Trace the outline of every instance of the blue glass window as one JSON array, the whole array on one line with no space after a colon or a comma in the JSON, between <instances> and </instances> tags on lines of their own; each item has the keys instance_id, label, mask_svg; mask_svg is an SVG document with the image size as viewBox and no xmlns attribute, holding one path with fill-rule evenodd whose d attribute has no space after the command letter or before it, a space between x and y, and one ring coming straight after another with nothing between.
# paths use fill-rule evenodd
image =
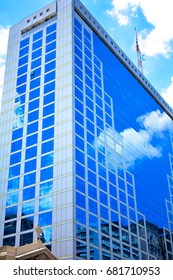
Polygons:
<instances>
[{"instance_id":1,"label":"blue glass window","mask_svg":"<svg viewBox=\"0 0 173 280\"><path fill-rule=\"evenodd\" d=\"M97 205L99 204L97 202L91 199L88 199L89 207L89 211L95 214L99 213L98 212Z\"/></svg>"},{"instance_id":2,"label":"blue glass window","mask_svg":"<svg viewBox=\"0 0 173 280\"><path fill-rule=\"evenodd\" d=\"M50 82L50 81L55 79L55 71L51 71L53 72L49 72L49 73L45 75L44 79L44 83Z\"/></svg>"},{"instance_id":3,"label":"blue glass window","mask_svg":"<svg viewBox=\"0 0 173 280\"><path fill-rule=\"evenodd\" d=\"M40 67L36 69L31 71L30 74L30 79L32 80L41 75L41 67Z\"/></svg>"},{"instance_id":4,"label":"blue glass window","mask_svg":"<svg viewBox=\"0 0 173 280\"><path fill-rule=\"evenodd\" d=\"M36 172L34 172L29 174L28 174L24 176L24 186L28 186L34 184L35 184L36 180Z\"/></svg>"},{"instance_id":5,"label":"blue glass window","mask_svg":"<svg viewBox=\"0 0 173 280\"><path fill-rule=\"evenodd\" d=\"M103 119L103 111L100 107L96 106L96 113L99 117Z\"/></svg>"},{"instance_id":6,"label":"blue glass window","mask_svg":"<svg viewBox=\"0 0 173 280\"><path fill-rule=\"evenodd\" d=\"M53 153L49 153L51 154L46 154L46 155L41 157L41 168L48 166L53 164Z\"/></svg>"},{"instance_id":7,"label":"blue glass window","mask_svg":"<svg viewBox=\"0 0 173 280\"><path fill-rule=\"evenodd\" d=\"M9 168L9 178L12 178L20 175L20 165L16 165L14 166Z\"/></svg>"},{"instance_id":8,"label":"blue glass window","mask_svg":"<svg viewBox=\"0 0 173 280\"><path fill-rule=\"evenodd\" d=\"M28 54L29 50L29 46L24 47L26 48L21 49L19 53L19 57L21 57L27 54Z\"/></svg>"},{"instance_id":9,"label":"blue glass window","mask_svg":"<svg viewBox=\"0 0 173 280\"><path fill-rule=\"evenodd\" d=\"M18 107L14 109L14 112L16 116L23 115L24 113L24 107L25 109L24 105L19 107Z\"/></svg>"},{"instance_id":10,"label":"blue glass window","mask_svg":"<svg viewBox=\"0 0 173 280\"><path fill-rule=\"evenodd\" d=\"M44 141L54 137L54 127L47 129L42 131L42 141Z\"/></svg>"},{"instance_id":11,"label":"blue glass window","mask_svg":"<svg viewBox=\"0 0 173 280\"><path fill-rule=\"evenodd\" d=\"M49 62L50 61L55 59L56 57L56 51L53 51L49 53L45 56L45 63Z\"/></svg>"},{"instance_id":12,"label":"blue glass window","mask_svg":"<svg viewBox=\"0 0 173 280\"><path fill-rule=\"evenodd\" d=\"M49 141L42 144L41 154L42 153L43 154L48 152L53 151L54 145L54 141L52 140Z\"/></svg>"},{"instance_id":13,"label":"blue glass window","mask_svg":"<svg viewBox=\"0 0 173 280\"><path fill-rule=\"evenodd\" d=\"M46 53L47 53L55 49L56 49L56 41L52 42L50 44L46 45Z\"/></svg>"},{"instance_id":14,"label":"blue glass window","mask_svg":"<svg viewBox=\"0 0 173 280\"><path fill-rule=\"evenodd\" d=\"M83 73L81 69L76 66L75 67L75 73L78 77L79 78L82 80L83 78Z\"/></svg>"},{"instance_id":15,"label":"blue glass window","mask_svg":"<svg viewBox=\"0 0 173 280\"><path fill-rule=\"evenodd\" d=\"M17 191L15 192L14 192L7 194L6 199L6 206L13 205L13 204L17 204L18 202L19 192Z\"/></svg>"},{"instance_id":16,"label":"blue glass window","mask_svg":"<svg viewBox=\"0 0 173 280\"><path fill-rule=\"evenodd\" d=\"M30 90L34 89L36 87L40 86L40 78L38 78L30 82Z\"/></svg>"},{"instance_id":17,"label":"blue glass window","mask_svg":"<svg viewBox=\"0 0 173 280\"><path fill-rule=\"evenodd\" d=\"M76 45L75 48L74 52L82 61L82 53L81 49L79 49Z\"/></svg>"},{"instance_id":18,"label":"blue glass window","mask_svg":"<svg viewBox=\"0 0 173 280\"><path fill-rule=\"evenodd\" d=\"M91 38L91 34L85 29L84 30L84 35L90 42Z\"/></svg>"},{"instance_id":19,"label":"blue glass window","mask_svg":"<svg viewBox=\"0 0 173 280\"><path fill-rule=\"evenodd\" d=\"M79 32L79 28L78 30L75 26L74 28L74 32L77 37L81 40L82 40L82 34L80 30Z\"/></svg>"},{"instance_id":20,"label":"blue glass window","mask_svg":"<svg viewBox=\"0 0 173 280\"><path fill-rule=\"evenodd\" d=\"M82 60L80 59L75 55L74 59L75 65L77 65L81 70L82 68Z\"/></svg>"},{"instance_id":21,"label":"blue glass window","mask_svg":"<svg viewBox=\"0 0 173 280\"><path fill-rule=\"evenodd\" d=\"M84 49L85 55L87 55L91 60L92 58L91 51L86 47L84 47Z\"/></svg>"},{"instance_id":22,"label":"blue glass window","mask_svg":"<svg viewBox=\"0 0 173 280\"><path fill-rule=\"evenodd\" d=\"M55 32L53 33L52 33L46 37L46 44L50 43L50 42L55 40L56 38L56 32Z\"/></svg>"},{"instance_id":23,"label":"blue glass window","mask_svg":"<svg viewBox=\"0 0 173 280\"><path fill-rule=\"evenodd\" d=\"M85 87L86 91L86 95L92 99L93 99L93 94L92 90L88 87L87 86Z\"/></svg>"},{"instance_id":24,"label":"blue glass window","mask_svg":"<svg viewBox=\"0 0 173 280\"><path fill-rule=\"evenodd\" d=\"M19 65L19 67L27 63L28 63L28 55L25 56L19 59L18 67Z\"/></svg>"},{"instance_id":25,"label":"blue glass window","mask_svg":"<svg viewBox=\"0 0 173 280\"><path fill-rule=\"evenodd\" d=\"M29 37L25 39L20 42L20 48L22 48L29 44Z\"/></svg>"},{"instance_id":26,"label":"blue glass window","mask_svg":"<svg viewBox=\"0 0 173 280\"><path fill-rule=\"evenodd\" d=\"M22 147L22 139L14 142L12 142L11 147L11 152L13 152L21 149Z\"/></svg>"},{"instance_id":27,"label":"blue glass window","mask_svg":"<svg viewBox=\"0 0 173 280\"><path fill-rule=\"evenodd\" d=\"M85 157L84 153L77 149L76 150L76 160L83 164L85 164Z\"/></svg>"},{"instance_id":28,"label":"blue glass window","mask_svg":"<svg viewBox=\"0 0 173 280\"><path fill-rule=\"evenodd\" d=\"M22 216L32 214L34 213L34 201L28 201L30 202L23 203L22 206Z\"/></svg>"},{"instance_id":29,"label":"blue glass window","mask_svg":"<svg viewBox=\"0 0 173 280\"><path fill-rule=\"evenodd\" d=\"M33 42L32 49L33 50L35 50L41 47L42 45L42 39L39 40L34 43Z\"/></svg>"},{"instance_id":30,"label":"blue glass window","mask_svg":"<svg viewBox=\"0 0 173 280\"><path fill-rule=\"evenodd\" d=\"M55 92L51 92L51 93L44 96L43 103L45 105L50 103L54 101L55 101Z\"/></svg>"},{"instance_id":31,"label":"blue glass window","mask_svg":"<svg viewBox=\"0 0 173 280\"><path fill-rule=\"evenodd\" d=\"M52 223L52 212L50 211L51 212L47 212L45 213L39 214L39 218L38 222L41 227L49 225L53 224Z\"/></svg>"},{"instance_id":32,"label":"blue glass window","mask_svg":"<svg viewBox=\"0 0 173 280\"><path fill-rule=\"evenodd\" d=\"M92 63L90 59L86 56L85 57L85 63L88 67L92 69Z\"/></svg>"},{"instance_id":33,"label":"blue glass window","mask_svg":"<svg viewBox=\"0 0 173 280\"><path fill-rule=\"evenodd\" d=\"M46 28L46 34L48 34L56 30L56 23L55 23L51 25Z\"/></svg>"},{"instance_id":34,"label":"blue glass window","mask_svg":"<svg viewBox=\"0 0 173 280\"><path fill-rule=\"evenodd\" d=\"M20 236L20 246L24 246L25 244L29 244L33 242L33 232L28 232L30 233L22 234Z\"/></svg>"},{"instance_id":35,"label":"blue glass window","mask_svg":"<svg viewBox=\"0 0 173 280\"><path fill-rule=\"evenodd\" d=\"M84 211L78 208L76 208L76 220L81 223L84 224L86 224L86 211Z\"/></svg>"},{"instance_id":36,"label":"blue glass window","mask_svg":"<svg viewBox=\"0 0 173 280\"><path fill-rule=\"evenodd\" d=\"M103 204L108 205L108 199L107 194L101 191L100 192L100 202Z\"/></svg>"},{"instance_id":37,"label":"blue glass window","mask_svg":"<svg viewBox=\"0 0 173 280\"><path fill-rule=\"evenodd\" d=\"M31 187L23 190L23 201L33 199L35 196L35 186L33 187Z\"/></svg>"},{"instance_id":38,"label":"blue glass window","mask_svg":"<svg viewBox=\"0 0 173 280\"><path fill-rule=\"evenodd\" d=\"M74 24L81 32L82 30L82 26L80 22L75 18L74 19Z\"/></svg>"},{"instance_id":39,"label":"blue glass window","mask_svg":"<svg viewBox=\"0 0 173 280\"><path fill-rule=\"evenodd\" d=\"M54 123L54 115L51 116L43 119L43 123L42 127L45 128L46 128L53 125Z\"/></svg>"},{"instance_id":40,"label":"blue glass window","mask_svg":"<svg viewBox=\"0 0 173 280\"><path fill-rule=\"evenodd\" d=\"M51 181L41 184L40 185L40 190L39 195L41 196L52 193L53 185L53 181Z\"/></svg>"},{"instance_id":41,"label":"blue glass window","mask_svg":"<svg viewBox=\"0 0 173 280\"><path fill-rule=\"evenodd\" d=\"M91 69L86 66L85 67L85 72L87 76L89 76L90 79L92 79L92 73Z\"/></svg>"},{"instance_id":42,"label":"blue glass window","mask_svg":"<svg viewBox=\"0 0 173 280\"><path fill-rule=\"evenodd\" d=\"M81 40L79 40L75 35L74 40L75 44L81 49L82 49L82 44Z\"/></svg>"},{"instance_id":43,"label":"blue glass window","mask_svg":"<svg viewBox=\"0 0 173 280\"><path fill-rule=\"evenodd\" d=\"M86 126L87 124L87 129L92 133L94 134L94 124L87 119Z\"/></svg>"},{"instance_id":44,"label":"blue glass window","mask_svg":"<svg viewBox=\"0 0 173 280\"><path fill-rule=\"evenodd\" d=\"M105 179L104 181L104 179L99 177L99 188L107 192L107 183Z\"/></svg>"},{"instance_id":45,"label":"blue glass window","mask_svg":"<svg viewBox=\"0 0 173 280\"><path fill-rule=\"evenodd\" d=\"M96 162L92 159L89 157L87 159L88 164L88 168L94 171L95 173L96 171Z\"/></svg>"},{"instance_id":46,"label":"blue glass window","mask_svg":"<svg viewBox=\"0 0 173 280\"><path fill-rule=\"evenodd\" d=\"M14 178L16 179L9 180L8 183L8 191L10 191L15 190L19 188L19 184L20 180L19 178Z\"/></svg>"},{"instance_id":47,"label":"blue glass window","mask_svg":"<svg viewBox=\"0 0 173 280\"><path fill-rule=\"evenodd\" d=\"M87 46L90 50L91 48L91 43L85 36L84 38L84 42L85 46Z\"/></svg>"},{"instance_id":48,"label":"blue glass window","mask_svg":"<svg viewBox=\"0 0 173 280\"><path fill-rule=\"evenodd\" d=\"M88 142L93 145L95 140L95 136L89 132L87 130L87 142Z\"/></svg>"},{"instance_id":49,"label":"blue glass window","mask_svg":"<svg viewBox=\"0 0 173 280\"><path fill-rule=\"evenodd\" d=\"M80 125L77 123L75 123L75 129L76 135L77 133L80 137L84 138L84 128Z\"/></svg>"},{"instance_id":50,"label":"blue glass window","mask_svg":"<svg viewBox=\"0 0 173 280\"><path fill-rule=\"evenodd\" d=\"M50 62L45 65L45 73L50 71L54 69L55 69L56 65L56 64L55 60L54 60Z\"/></svg>"},{"instance_id":51,"label":"blue glass window","mask_svg":"<svg viewBox=\"0 0 173 280\"><path fill-rule=\"evenodd\" d=\"M76 136L76 146L82 150L84 150L84 143L83 139L79 138L81 137Z\"/></svg>"},{"instance_id":52,"label":"blue glass window","mask_svg":"<svg viewBox=\"0 0 173 280\"><path fill-rule=\"evenodd\" d=\"M26 144L27 148L29 146L33 146L31 145L37 144L38 139L38 135L36 132L36 134L29 136L26 138Z\"/></svg>"},{"instance_id":53,"label":"blue glass window","mask_svg":"<svg viewBox=\"0 0 173 280\"><path fill-rule=\"evenodd\" d=\"M42 54L42 48L41 48L33 52L32 53L32 60L33 60L41 56Z\"/></svg>"},{"instance_id":54,"label":"blue glass window","mask_svg":"<svg viewBox=\"0 0 173 280\"><path fill-rule=\"evenodd\" d=\"M27 72L28 65L27 64L23 66L19 68L18 69L18 76L19 76Z\"/></svg>"},{"instance_id":55,"label":"blue glass window","mask_svg":"<svg viewBox=\"0 0 173 280\"><path fill-rule=\"evenodd\" d=\"M36 170L36 159L35 159L25 162L25 171L23 172L27 173L31 171Z\"/></svg>"},{"instance_id":56,"label":"blue glass window","mask_svg":"<svg viewBox=\"0 0 173 280\"><path fill-rule=\"evenodd\" d=\"M37 67L41 66L41 57L31 62L31 69L37 68Z\"/></svg>"},{"instance_id":57,"label":"blue glass window","mask_svg":"<svg viewBox=\"0 0 173 280\"><path fill-rule=\"evenodd\" d=\"M51 82L50 83L45 85L44 88L44 94L49 92L55 90L55 81Z\"/></svg>"},{"instance_id":58,"label":"blue glass window","mask_svg":"<svg viewBox=\"0 0 173 280\"><path fill-rule=\"evenodd\" d=\"M14 221L10 221L12 222L5 223L4 228L4 235L8 235L11 234L16 233L16 220Z\"/></svg>"},{"instance_id":59,"label":"blue glass window","mask_svg":"<svg viewBox=\"0 0 173 280\"><path fill-rule=\"evenodd\" d=\"M21 105L25 103L25 95L22 95L15 98L15 105L18 106L16 105Z\"/></svg>"},{"instance_id":60,"label":"blue glass window","mask_svg":"<svg viewBox=\"0 0 173 280\"><path fill-rule=\"evenodd\" d=\"M6 220L13 219L17 217L17 206L14 206L6 208L5 219Z\"/></svg>"},{"instance_id":61,"label":"blue glass window","mask_svg":"<svg viewBox=\"0 0 173 280\"><path fill-rule=\"evenodd\" d=\"M35 157L37 154L37 146L34 146L34 147L27 149L26 150L25 159L29 159Z\"/></svg>"},{"instance_id":62,"label":"blue glass window","mask_svg":"<svg viewBox=\"0 0 173 280\"><path fill-rule=\"evenodd\" d=\"M47 210L52 209L52 196L47 196L45 197L40 199L39 202L39 211L43 211Z\"/></svg>"},{"instance_id":63,"label":"blue glass window","mask_svg":"<svg viewBox=\"0 0 173 280\"><path fill-rule=\"evenodd\" d=\"M88 182L93 183L91 184L96 185L96 174L89 170L88 171Z\"/></svg>"},{"instance_id":64,"label":"blue glass window","mask_svg":"<svg viewBox=\"0 0 173 280\"><path fill-rule=\"evenodd\" d=\"M80 100L83 102L83 92L81 91L76 87L75 88L75 96Z\"/></svg>"},{"instance_id":65,"label":"blue glass window","mask_svg":"<svg viewBox=\"0 0 173 280\"><path fill-rule=\"evenodd\" d=\"M89 226L92 228L97 230L98 228L98 217L95 216L90 214L89 217Z\"/></svg>"},{"instance_id":66,"label":"blue glass window","mask_svg":"<svg viewBox=\"0 0 173 280\"><path fill-rule=\"evenodd\" d=\"M118 211L118 207L117 200L111 197L110 198L110 206L112 210Z\"/></svg>"},{"instance_id":67,"label":"blue glass window","mask_svg":"<svg viewBox=\"0 0 173 280\"><path fill-rule=\"evenodd\" d=\"M36 98L40 96L40 88L36 88L38 89L35 89L29 93L29 100L35 99Z\"/></svg>"},{"instance_id":68,"label":"blue glass window","mask_svg":"<svg viewBox=\"0 0 173 280\"><path fill-rule=\"evenodd\" d=\"M22 219L21 220L21 231L24 231L32 229L34 225L34 216L32 216Z\"/></svg>"},{"instance_id":69,"label":"blue glass window","mask_svg":"<svg viewBox=\"0 0 173 280\"><path fill-rule=\"evenodd\" d=\"M92 146L88 144L87 145L87 151L88 155L89 155L93 158L95 158L95 148Z\"/></svg>"},{"instance_id":70,"label":"blue glass window","mask_svg":"<svg viewBox=\"0 0 173 280\"><path fill-rule=\"evenodd\" d=\"M80 178L76 177L76 189L84 193L85 193L85 181Z\"/></svg>"},{"instance_id":71,"label":"blue glass window","mask_svg":"<svg viewBox=\"0 0 173 280\"><path fill-rule=\"evenodd\" d=\"M15 246L15 236L11 236L13 237L5 238L3 240L3 246L7 246L5 245L11 246Z\"/></svg>"},{"instance_id":72,"label":"blue glass window","mask_svg":"<svg viewBox=\"0 0 173 280\"><path fill-rule=\"evenodd\" d=\"M100 216L105 219L108 220L109 220L108 215L108 209L105 207L101 205L100 206Z\"/></svg>"},{"instance_id":73,"label":"blue glass window","mask_svg":"<svg viewBox=\"0 0 173 280\"><path fill-rule=\"evenodd\" d=\"M82 125L84 125L84 119L83 115L79 113L79 112L75 110L75 120L78 122Z\"/></svg>"},{"instance_id":74,"label":"blue glass window","mask_svg":"<svg viewBox=\"0 0 173 280\"><path fill-rule=\"evenodd\" d=\"M17 152L17 153L11 155L10 158L10 165L12 165L21 161L21 152Z\"/></svg>"},{"instance_id":75,"label":"blue glass window","mask_svg":"<svg viewBox=\"0 0 173 280\"><path fill-rule=\"evenodd\" d=\"M38 122L35 122L27 126L27 133L28 135L34 132L38 131Z\"/></svg>"},{"instance_id":76,"label":"blue glass window","mask_svg":"<svg viewBox=\"0 0 173 280\"><path fill-rule=\"evenodd\" d=\"M97 200L97 189L93 186L89 184L88 185L88 196L90 196L92 198Z\"/></svg>"},{"instance_id":77,"label":"blue glass window","mask_svg":"<svg viewBox=\"0 0 173 280\"><path fill-rule=\"evenodd\" d=\"M81 177L84 178L85 178L85 167L77 162L76 163L76 174Z\"/></svg>"},{"instance_id":78,"label":"blue glass window","mask_svg":"<svg viewBox=\"0 0 173 280\"><path fill-rule=\"evenodd\" d=\"M42 38L43 34L43 31L42 30L38 32L33 35L33 41L35 41L41 38Z\"/></svg>"},{"instance_id":79,"label":"blue glass window","mask_svg":"<svg viewBox=\"0 0 173 280\"><path fill-rule=\"evenodd\" d=\"M31 111L39 107L39 99L37 99L31 102L29 102L28 111Z\"/></svg>"},{"instance_id":80,"label":"blue glass window","mask_svg":"<svg viewBox=\"0 0 173 280\"><path fill-rule=\"evenodd\" d=\"M87 108L86 109L86 116L90 121L94 122L94 115L92 111Z\"/></svg>"},{"instance_id":81,"label":"blue glass window","mask_svg":"<svg viewBox=\"0 0 173 280\"><path fill-rule=\"evenodd\" d=\"M76 205L80 206L82 208L86 208L86 201L85 196L77 192L76 193Z\"/></svg>"},{"instance_id":82,"label":"blue glass window","mask_svg":"<svg viewBox=\"0 0 173 280\"><path fill-rule=\"evenodd\" d=\"M28 114L28 123L36 120L39 118L39 110L37 110Z\"/></svg>"}]
</instances>

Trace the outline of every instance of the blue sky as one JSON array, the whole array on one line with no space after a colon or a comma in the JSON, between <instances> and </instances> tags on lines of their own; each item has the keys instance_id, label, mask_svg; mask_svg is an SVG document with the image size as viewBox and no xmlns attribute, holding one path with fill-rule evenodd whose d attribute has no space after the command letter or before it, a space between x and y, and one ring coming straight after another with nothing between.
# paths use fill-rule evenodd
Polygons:
<instances>
[{"instance_id":1,"label":"blue sky","mask_svg":"<svg viewBox=\"0 0 173 280\"><path fill-rule=\"evenodd\" d=\"M105 29L128 56L132 60L135 65L137 65L137 57L135 47L135 40L134 27L137 28L139 42L141 53L145 55L145 62L143 62L143 68L144 74L153 85L162 95L170 105L173 108L173 31L172 27L173 23L172 10L172 1L168 0L128 0L82 0L82 2L102 25ZM9 6L9 1L1 1L0 6L0 98L1 100L3 75L5 66L5 57L7 44L8 30L9 26L13 25L32 13L53 1L51 0L12 0Z\"/></svg>"}]
</instances>

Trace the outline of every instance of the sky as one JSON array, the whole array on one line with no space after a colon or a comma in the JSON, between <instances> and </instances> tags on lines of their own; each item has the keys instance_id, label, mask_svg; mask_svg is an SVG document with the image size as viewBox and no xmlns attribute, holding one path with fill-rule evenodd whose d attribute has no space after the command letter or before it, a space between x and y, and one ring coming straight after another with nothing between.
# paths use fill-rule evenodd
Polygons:
<instances>
[{"instance_id":1,"label":"sky","mask_svg":"<svg viewBox=\"0 0 173 280\"><path fill-rule=\"evenodd\" d=\"M135 45L135 34L134 30L136 27L140 50L144 58L143 65L143 72L146 77L155 88L165 99L172 108L173 106L173 33L172 0L88 0L82 0L82 2L126 54L137 67L137 57ZM17 23L25 17L40 9L48 4L53 2L53 0L9 0L0 2L0 103L2 96L2 88L5 66L5 60L7 47L9 27Z\"/></svg>"}]
</instances>

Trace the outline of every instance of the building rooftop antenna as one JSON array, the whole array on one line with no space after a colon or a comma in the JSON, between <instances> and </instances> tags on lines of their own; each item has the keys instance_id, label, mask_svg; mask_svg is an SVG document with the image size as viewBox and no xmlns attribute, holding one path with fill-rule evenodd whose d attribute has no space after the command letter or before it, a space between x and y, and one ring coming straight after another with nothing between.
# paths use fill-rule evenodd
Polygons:
<instances>
[{"instance_id":1,"label":"building rooftop antenna","mask_svg":"<svg viewBox=\"0 0 173 280\"><path fill-rule=\"evenodd\" d=\"M137 57L138 67L139 69L142 73L143 75L143 66L142 62L143 60L139 46L137 32L136 28L135 26L135 31L136 45L136 49Z\"/></svg>"}]
</instances>

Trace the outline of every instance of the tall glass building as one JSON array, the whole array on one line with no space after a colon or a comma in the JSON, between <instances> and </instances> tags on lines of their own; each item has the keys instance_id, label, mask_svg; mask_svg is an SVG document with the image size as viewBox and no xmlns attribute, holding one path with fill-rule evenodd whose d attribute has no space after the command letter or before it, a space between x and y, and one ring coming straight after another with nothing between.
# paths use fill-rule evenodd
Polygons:
<instances>
[{"instance_id":1,"label":"tall glass building","mask_svg":"<svg viewBox=\"0 0 173 280\"><path fill-rule=\"evenodd\" d=\"M36 237L34 229L38 224L43 228L42 240L51 251L60 259L136 259L173 259L173 154L172 150L173 140L171 136L173 129L173 111L165 101L90 13L79 0L58 0L24 19L10 29L0 126L0 245L21 246L34 241Z\"/></svg>"}]
</instances>

